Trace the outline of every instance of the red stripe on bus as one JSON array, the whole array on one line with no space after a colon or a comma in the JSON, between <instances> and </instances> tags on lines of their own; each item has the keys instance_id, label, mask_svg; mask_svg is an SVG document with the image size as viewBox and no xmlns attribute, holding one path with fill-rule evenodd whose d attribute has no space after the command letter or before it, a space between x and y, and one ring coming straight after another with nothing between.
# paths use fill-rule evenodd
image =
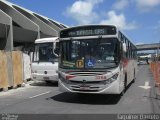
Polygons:
<instances>
[{"instance_id":1,"label":"red stripe on bus","mask_svg":"<svg viewBox=\"0 0 160 120\"><path fill-rule=\"evenodd\" d=\"M129 60L127 59L125 59L122 61L124 69L126 66L127 68L127 66L129 62Z\"/></svg>"},{"instance_id":2,"label":"red stripe on bus","mask_svg":"<svg viewBox=\"0 0 160 120\"><path fill-rule=\"evenodd\" d=\"M68 80L72 78L77 77L72 75L67 75L66 78L66 80Z\"/></svg>"}]
</instances>

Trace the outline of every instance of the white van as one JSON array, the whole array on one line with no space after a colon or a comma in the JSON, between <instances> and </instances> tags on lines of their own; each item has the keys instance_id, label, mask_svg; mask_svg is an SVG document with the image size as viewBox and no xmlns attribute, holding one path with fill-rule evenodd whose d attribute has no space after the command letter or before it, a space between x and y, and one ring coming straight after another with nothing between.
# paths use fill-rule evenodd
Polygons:
<instances>
[{"instance_id":1,"label":"white van","mask_svg":"<svg viewBox=\"0 0 160 120\"><path fill-rule=\"evenodd\" d=\"M44 81L49 82L54 81L58 81L58 76L57 72L58 68L58 59L59 43L58 45L59 40L58 37L52 37L54 38L49 38L37 39L35 42L35 50L33 54L31 69L32 67L32 79L36 81Z\"/></svg>"}]
</instances>

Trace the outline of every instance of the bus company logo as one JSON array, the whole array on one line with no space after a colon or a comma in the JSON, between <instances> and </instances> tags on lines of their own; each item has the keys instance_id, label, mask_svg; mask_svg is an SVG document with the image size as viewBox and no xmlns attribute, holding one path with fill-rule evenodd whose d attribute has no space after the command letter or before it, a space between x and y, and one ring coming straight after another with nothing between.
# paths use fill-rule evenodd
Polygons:
<instances>
[{"instance_id":1,"label":"bus company logo","mask_svg":"<svg viewBox=\"0 0 160 120\"><path fill-rule=\"evenodd\" d=\"M84 80L83 79L83 83L86 83L88 81Z\"/></svg>"},{"instance_id":2,"label":"bus company logo","mask_svg":"<svg viewBox=\"0 0 160 120\"><path fill-rule=\"evenodd\" d=\"M85 80L83 80L82 83L83 83L82 86L86 86L85 85L87 81Z\"/></svg>"},{"instance_id":3,"label":"bus company logo","mask_svg":"<svg viewBox=\"0 0 160 120\"><path fill-rule=\"evenodd\" d=\"M47 74L47 71L44 71L44 74Z\"/></svg>"},{"instance_id":4,"label":"bus company logo","mask_svg":"<svg viewBox=\"0 0 160 120\"><path fill-rule=\"evenodd\" d=\"M86 90L90 88L89 87L87 84L86 86L87 80L82 80L82 85L81 83L80 87L82 90Z\"/></svg>"}]
</instances>

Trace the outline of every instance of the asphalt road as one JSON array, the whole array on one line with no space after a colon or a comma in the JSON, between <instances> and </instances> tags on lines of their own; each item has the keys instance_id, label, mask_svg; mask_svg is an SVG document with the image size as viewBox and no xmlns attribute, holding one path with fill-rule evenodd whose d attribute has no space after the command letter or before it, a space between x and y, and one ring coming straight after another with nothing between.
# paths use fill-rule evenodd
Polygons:
<instances>
[{"instance_id":1,"label":"asphalt road","mask_svg":"<svg viewBox=\"0 0 160 120\"><path fill-rule=\"evenodd\" d=\"M0 92L0 113L29 114L85 114L100 114L121 113L121 114L126 113L139 114L144 113L142 114L149 113L159 113L160 115L160 99L156 99L155 96L154 81L152 75L149 70L149 66L145 65L141 65L140 67L139 65L137 77L135 83L131 84L127 90L124 96L120 97L118 97L114 95L90 95L78 96L77 94L67 93L62 93L58 91L58 88L56 84L47 84L43 82L37 83L31 83L30 85L26 85L26 87L10 90L7 92ZM148 82L149 80L149 86L151 86L151 88L146 90L138 86L144 86L147 80Z\"/></svg>"}]
</instances>

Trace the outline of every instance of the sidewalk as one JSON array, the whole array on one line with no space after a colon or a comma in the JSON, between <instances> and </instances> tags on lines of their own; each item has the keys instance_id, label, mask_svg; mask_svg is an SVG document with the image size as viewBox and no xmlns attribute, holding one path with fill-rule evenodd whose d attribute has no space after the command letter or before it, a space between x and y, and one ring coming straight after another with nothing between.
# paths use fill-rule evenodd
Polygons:
<instances>
[{"instance_id":1,"label":"sidewalk","mask_svg":"<svg viewBox=\"0 0 160 120\"><path fill-rule=\"evenodd\" d=\"M150 100L152 108L153 114L160 114L160 89L157 85L156 87L156 82L154 78L153 71L152 73L151 69L149 69L148 74L150 74L150 84L152 87L152 89L150 91Z\"/></svg>"}]
</instances>

